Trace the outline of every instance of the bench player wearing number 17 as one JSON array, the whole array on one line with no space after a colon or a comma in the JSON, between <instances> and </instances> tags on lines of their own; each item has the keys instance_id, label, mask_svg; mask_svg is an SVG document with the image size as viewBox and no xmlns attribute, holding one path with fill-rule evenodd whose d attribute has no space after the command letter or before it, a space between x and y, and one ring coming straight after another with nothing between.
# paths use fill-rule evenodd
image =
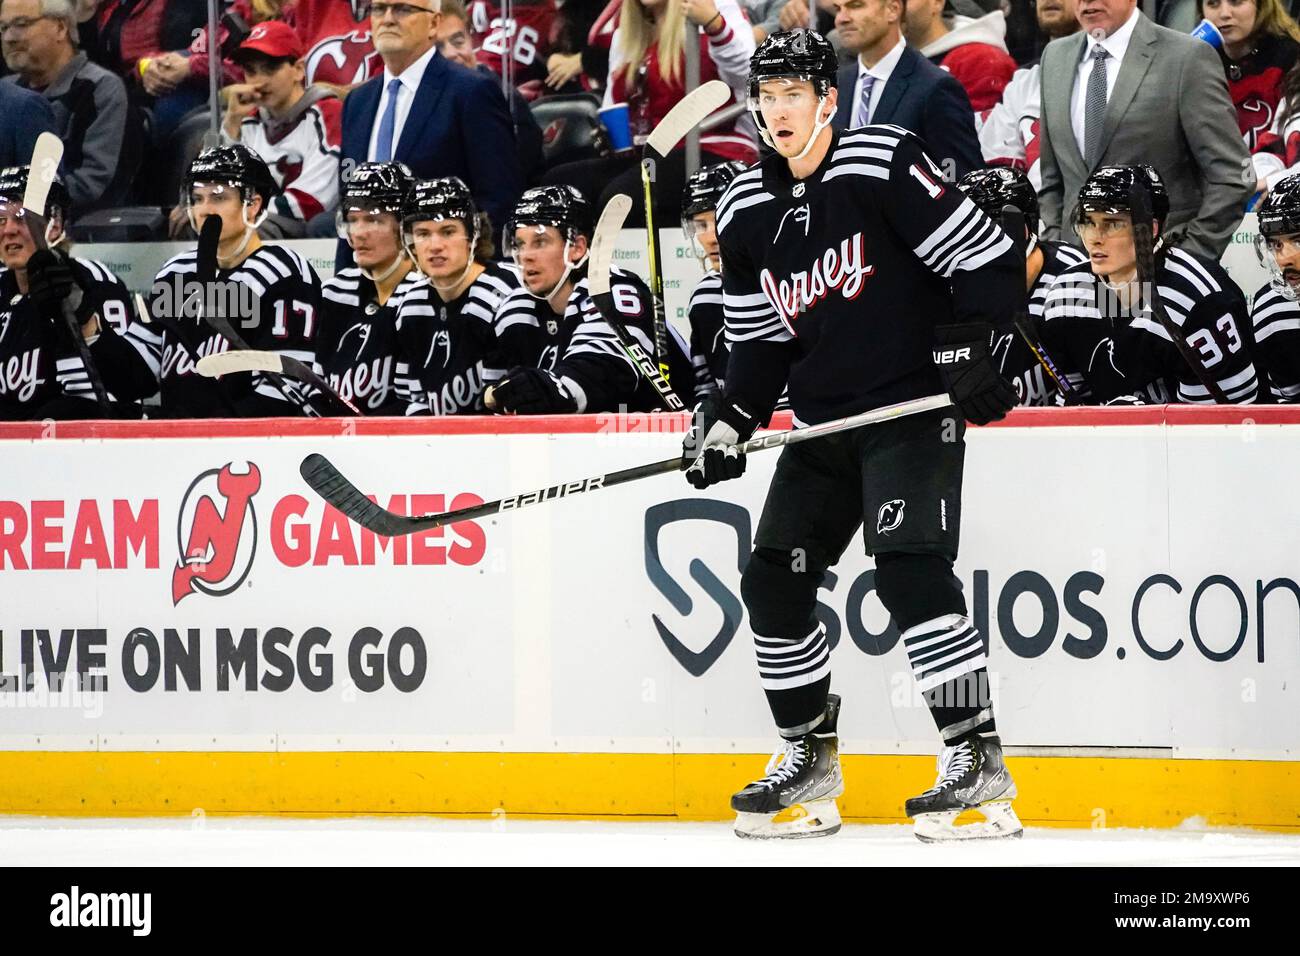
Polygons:
<instances>
[{"instance_id":1,"label":"bench player wearing number 17","mask_svg":"<svg viewBox=\"0 0 1300 956\"><path fill-rule=\"evenodd\" d=\"M732 349L723 393L699 404L684 451L688 480L699 489L743 473L745 460L735 447L768 418L785 384L797 424L815 424L947 390L956 406L852 430L783 449L740 585L756 647L759 676L784 745L763 776L732 796L739 836L776 837L824 836L839 829L838 696L831 694L828 638L815 613L818 587L865 521L865 548L875 556L877 593L900 629L910 664L942 739L935 786L905 803L921 840L1013 836L1022 830L1009 802L1016 795L996 734L983 639L973 624L952 567L958 548L965 420L981 425L1002 418L1016 403L1016 394L989 359L990 334L1023 299L1023 263L1008 236L939 172L914 135L896 126L870 126L837 134L828 126L836 108L836 56L828 41L812 31L798 30L770 36L752 57L748 108L776 153L734 180L717 208L726 330ZM979 809L986 821L957 828L952 824L964 809Z\"/></svg>"}]
</instances>

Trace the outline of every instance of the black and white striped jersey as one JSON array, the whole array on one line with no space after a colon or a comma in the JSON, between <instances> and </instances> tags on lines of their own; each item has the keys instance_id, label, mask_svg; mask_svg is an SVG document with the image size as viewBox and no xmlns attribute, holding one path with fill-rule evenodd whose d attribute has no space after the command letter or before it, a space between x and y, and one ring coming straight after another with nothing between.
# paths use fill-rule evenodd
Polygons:
<instances>
[{"instance_id":1,"label":"black and white striped jersey","mask_svg":"<svg viewBox=\"0 0 1300 956\"><path fill-rule=\"evenodd\" d=\"M494 326L500 355L498 366L487 370L488 385L501 379L511 368L522 366L546 369L561 378L577 401L578 411L591 413L616 410L647 411L661 407L649 382L645 380L622 346L618 336L591 299L585 268L576 282L562 315L553 311L547 302L537 299L522 288L511 294L498 312ZM618 321L647 354L653 356L653 299L647 287L635 274L611 267L610 292ZM693 394L693 377L688 346L670 324L670 382L686 403Z\"/></svg>"},{"instance_id":2,"label":"black and white striped jersey","mask_svg":"<svg viewBox=\"0 0 1300 956\"><path fill-rule=\"evenodd\" d=\"M155 352L160 358L161 417L230 417L301 416L301 406L285 393L303 395L303 388L287 381L279 383L260 372L228 375L218 380L203 377L195 369L199 358L233 348L222 335L201 319L203 310L219 310L250 349L277 352L312 366L321 301L321 284L318 275L299 253L281 245L261 245L233 269L219 269L211 289L199 289L196 277L197 250L185 251L164 263L146 299Z\"/></svg>"},{"instance_id":3,"label":"black and white striped jersey","mask_svg":"<svg viewBox=\"0 0 1300 956\"><path fill-rule=\"evenodd\" d=\"M11 271L0 272L0 418L11 420L100 416L91 381L76 344L62 321L43 314L19 288L16 274ZM111 401L130 404L157 392L156 376L136 338L141 326L131 296L123 283L98 261L73 257L70 264L82 293L100 317L100 333L88 348ZM65 399L82 399L88 403L79 416L77 403ZM122 414L131 414L129 405L118 410ZM49 403L58 401L57 413Z\"/></svg>"},{"instance_id":4,"label":"black and white striped jersey","mask_svg":"<svg viewBox=\"0 0 1300 956\"><path fill-rule=\"evenodd\" d=\"M999 371L1015 386L1021 406L1048 406L1057 404L1058 390L1013 323L994 328L991 353ZM1029 292L1027 304L1031 328L1040 329L1048 288L1057 276L1079 267L1088 261L1085 253L1076 247L1053 241L1039 240L1038 245L1043 253L1043 267Z\"/></svg>"},{"instance_id":5,"label":"black and white striped jersey","mask_svg":"<svg viewBox=\"0 0 1300 956\"><path fill-rule=\"evenodd\" d=\"M1265 380L1273 400L1284 403L1300 403L1300 303L1284 296L1270 286L1265 286L1254 296L1251 313L1255 344L1255 359L1261 379Z\"/></svg>"},{"instance_id":6,"label":"black and white striped jersey","mask_svg":"<svg viewBox=\"0 0 1300 956\"><path fill-rule=\"evenodd\" d=\"M1097 405L1131 394L1149 403L1212 403L1212 396L1183 358L1171 336L1144 301L1137 312L1122 303L1116 293L1095 276L1087 263L1058 277L1048 289L1041 331L1045 347L1082 398ZM1189 347L1232 404L1255 402L1258 388L1249 312L1243 294L1218 264L1173 247L1160 258L1156 279L1157 293L1170 321L1180 329Z\"/></svg>"},{"instance_id":7,"label":"black and white striped jersey","mask_svg":"<svg viewBox=\"0 0 1300 956\"><path fill-rule=\"evenodd\" d=\"M794 180L786 160L773 154L734 179L717 208L726 332L732 351L725 388L729 397L740 397L764 419L788 380L790 402L799 423L816 423L944 391L932 354L936 325L960 323L1003 325L1024 295L1023 262L1002 230L942 175L913 134L896 126L878 125L836 133L822 165L805 180Z\"/></svg>"},{"instance_id":8,"label":"black and white striped jersey","mask_svg":"<svg viewBox=\"0 0 1300 956\"><path fill-rule=\"evenodd\" d=\"M688 303L687 316L690 332L691 359L695 375L695 399L701 400L724 387L729 351L725 336L722 280L719 272L708 272L695 286Z\"/></svg>"},{"instance_id":9,"label":"black and white striped jersey","mask_svg":"<svg viewBox=\"0 0 1300 956\"><path fill-rule=\"evenodd\" d=\"M367 415L404 415L405 403L398 395L396 376L400 358L396 327L398 309L407 293L422 280L419 272L413 269L400 281L384 303L379 302L375 282L354 266L340 271L322 285L320 317L314 351L314 369L342 397L352 402ZM340 414L335 402L307 386L307 395L324 414Z\"/></svg>"},{"instance_id":10,"label":"black and white striped jersey","mask_svg":"<svg viewBox=\"0 0 1300 956\"><path fill-rule=\"evenodd\" d=\"M485 369L496 363L496 342L493 326L495 316L507 298L521 286L516 268L500 263L488 263L482 272L458 298L447 303L425 279L418 283L405 298L397 317L400 357L397 369L397 391L406 415L484 414L483 393L486 386Z\"/></svg>"}]
</instances>

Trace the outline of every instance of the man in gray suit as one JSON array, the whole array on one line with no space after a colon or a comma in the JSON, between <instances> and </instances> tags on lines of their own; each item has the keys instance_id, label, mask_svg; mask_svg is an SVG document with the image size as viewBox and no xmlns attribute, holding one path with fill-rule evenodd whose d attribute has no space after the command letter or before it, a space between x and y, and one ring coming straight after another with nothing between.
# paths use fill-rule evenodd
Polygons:
<instances>
[{"instance_id":1,"label":"man in gray suit","mask_svg":"<svg viewBox=\"0 0 1300 956\"><path fill-rule=\"evenodd\" d=\"M1207 43L1153 24L1138 11L1136 0L1079 0L1077 14L1083 32L1050 42L1042 55L1041 208L1045 239L1073 239L1068 226L1062 227L1088 174L1101 165L1148 163L1156 168L1168 188L1171 205L1169 228L1184 230L1183 249L1216 260L1222 255L1254 189L1255 179L1237 123L1218 56Z\"/></svg>"}]
</instances>

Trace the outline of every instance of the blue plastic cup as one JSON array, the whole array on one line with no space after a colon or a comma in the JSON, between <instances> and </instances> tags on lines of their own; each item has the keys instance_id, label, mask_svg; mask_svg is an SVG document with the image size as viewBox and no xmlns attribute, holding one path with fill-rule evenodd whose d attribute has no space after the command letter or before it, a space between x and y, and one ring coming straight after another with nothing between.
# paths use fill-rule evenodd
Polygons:
<instances>
[{"instance_id":1,"label":"blue plastic cup","mask_svg":"<svg viewBox=\"0 0 1300 956\"><path fill-rule=\"evenodd\" d=\"M1219 30L1208 19L1203 19L1191 32L1191 36L1198 38L1208 43L1217 50L1223 49L1223 37Z\"/></svg>"},{"instance_id":2,"label":"blue plastic cup","mask_svg":"<svg viewBox=\"0 0 1300 956\"><path fill-rule=\"evenodd\" d=\"M616 151L631 149L633 145L628 104L624 103L601 109L599 113L601 121L607 131L612 148Z\"/></svg>"}]
</instances>

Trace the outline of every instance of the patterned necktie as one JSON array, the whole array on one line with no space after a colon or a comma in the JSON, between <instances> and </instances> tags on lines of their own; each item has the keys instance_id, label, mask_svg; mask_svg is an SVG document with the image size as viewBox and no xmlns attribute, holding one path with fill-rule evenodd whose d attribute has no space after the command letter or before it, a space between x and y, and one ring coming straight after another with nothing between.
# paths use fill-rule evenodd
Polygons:
<instances>
[{"instance_id":1,"label":"patterned necktie","mask_svg":"<svg viewBox=\"0 0 1300 956\"><path fill-rule=\"evenodd\" d=\"M1099 43L1093 50L1091 55L1094 61L1093 68L1086 87L1084 127L1085 160L1089 169L1094 168L1100 159L1102 133L1104 125L1107 102L1107 74L1106 61L1110 54Z\"/></svg>"},{"instance_id":2,"label":"patterned necktie","mask_svg":"<svg viewBox=\"0 0 1300 956\"><path fill-rule=\"evenodd\" d=\"M401 88L401 81L395 77L388 83L388 101L386 109L381 119L376 145L374 160L378 162L386 162L391 161L392 157L398 95Z\"/></svg>"},{"instance_id":3,"label":"patterned necktie","mask_svg":"<svg viewBox=\"0 0 1300 956\"><path fill-rule=\"evenodd\" d=\"M869 73L863 73L861 88L854 125L858 127L868 125L870 118L871 97L876 78Z\"/></svg>"}]
</instances>

